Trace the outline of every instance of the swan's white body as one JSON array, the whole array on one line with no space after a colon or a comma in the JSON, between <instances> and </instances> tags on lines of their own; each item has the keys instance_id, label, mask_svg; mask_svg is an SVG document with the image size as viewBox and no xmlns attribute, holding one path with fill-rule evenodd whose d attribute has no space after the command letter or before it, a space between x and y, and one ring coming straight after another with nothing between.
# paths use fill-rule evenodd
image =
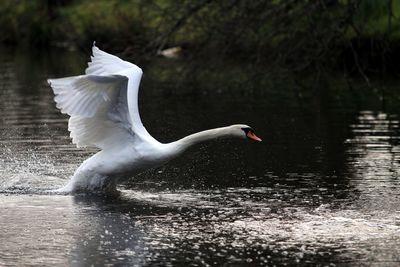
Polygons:
<instances>
[{"instance_id":1,"label":"swan's white body","mask_svg":"<svg viewBox=\"0 0 400 267\"><path fill-rule=\"evenodd\" d=\"M144 127L140 119L138 108L138 93L142 70L134 64L124 61L117 57L104 52L93 45L93 55L84 75L57 79L48 80L55 94L55 100L61 112L70 115L69 126L73 143L80 147L96 147L102 150L82 163L66 186L58 191L69 193L88 191L113 191L118 183L144 170L158 166L179 155L193 144L220 137L229 136L247 137L243 130L251 128L246 125L234 125L205 131L191 135L174 142L165 144L159 142L150 135Z\"/></svg>"}]
</instances>

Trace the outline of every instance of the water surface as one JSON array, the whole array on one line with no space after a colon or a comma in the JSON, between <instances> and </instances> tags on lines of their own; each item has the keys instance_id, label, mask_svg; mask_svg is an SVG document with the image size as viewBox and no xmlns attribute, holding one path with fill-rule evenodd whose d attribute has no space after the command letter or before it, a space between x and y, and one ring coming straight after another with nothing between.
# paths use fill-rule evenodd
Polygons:
<instances>
[{"instance_id":1,"label":"water surface","mask_svg":"<svg viewBox=\"0 0 400 267\"><path fill-rule=\"evenodd\" d=\"M0 230L0 266L110 265L134 265L196 265L233 266L299 264L342 266L397 266L400 259L399 162L399 112L384 108L379 98L360 99L355 96L343 100L331 95L328 99L322 94L312 99L299 99L290 88L266 88L264 93L247 94L228 82L225 87L210 84L205 91L189 81L179 88L155 74L162 68L183 68L180 62L160 60L144 63L145 74L139 101L144 124L155 137L164 142L174 140L199 130L237 123L252 125L265 142L255 144L239 140L213 141L193 148L182 157L160 168L138 175L121 187L121 197L68 196L50 195L45 191L62 187L82 161L97 151L93 149L78 149L71 145L67 128L67 118L56 109L51 91L45 82L46 78L80 74L84 68L86 59L84 53L53 50L42 53L1 48L0 53Z\"/></svg>"}]
</instances>

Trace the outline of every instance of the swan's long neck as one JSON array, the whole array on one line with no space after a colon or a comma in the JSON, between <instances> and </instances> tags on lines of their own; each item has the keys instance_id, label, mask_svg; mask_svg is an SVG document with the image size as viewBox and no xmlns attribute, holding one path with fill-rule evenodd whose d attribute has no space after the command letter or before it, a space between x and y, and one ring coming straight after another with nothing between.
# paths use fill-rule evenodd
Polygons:
<instances>
[{"instance_id":1,"label":"swan's long neck","mask_svg":"<svg viewBox=\"0 0 400 267\"><path fill-rule=\"evenodd\" d=\"M224 127L207 130L192 134L170 144L174 146L179 152L182 152L189 148L190 146L210 140L231 136L235 135L232 130L231 126L227 126L229 127Z\"/></svg>"}]
</instances>

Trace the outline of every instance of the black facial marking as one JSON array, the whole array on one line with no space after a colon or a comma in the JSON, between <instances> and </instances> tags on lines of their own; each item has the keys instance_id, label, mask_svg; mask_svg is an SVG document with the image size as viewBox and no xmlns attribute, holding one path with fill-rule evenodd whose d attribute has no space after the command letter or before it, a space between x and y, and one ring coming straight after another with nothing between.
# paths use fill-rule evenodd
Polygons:
<instances>
[{"instance_id":1,"label":"black facial marking","mask_svg":"<svg viewBox=\"0 0 400 267\"><path fill-rule=\"evenodd\" d=\"M243 128L241 129L245 132L246 136L249 132L254 132L252 128L246 127L247 128Z\"/></svg>"}]
</instances>

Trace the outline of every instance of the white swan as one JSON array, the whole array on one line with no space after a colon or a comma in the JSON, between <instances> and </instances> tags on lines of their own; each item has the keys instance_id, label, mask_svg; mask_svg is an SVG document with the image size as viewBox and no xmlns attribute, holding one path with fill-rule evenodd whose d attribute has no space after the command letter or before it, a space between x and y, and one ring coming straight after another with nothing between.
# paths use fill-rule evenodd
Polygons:
<instances>
[{"instance_id":1,"label":"white swan","mask_svg":"<svg viewBox=\"0 0 400 267\"><path fill-rule=\"evenodd\" d=\"M249 126L240 124L204 131L190 135L175 142L164 144L159 142L148 133L141 121L138 109L138 93L142 70L137 66L105 52L93 45L92 56L84 75L55 79L49 79L48 82L54 91L57 108L70 116L68 127L72 141L78 147L98 147L100 151L83 162L75 172L68 185L57 191L67 193L74 193L88 191L114 191L118 182L144 170L158 166L179 155L189 147L197 143L220 137L233 136L261 141Z\"/></svg>"}]
</instances>

